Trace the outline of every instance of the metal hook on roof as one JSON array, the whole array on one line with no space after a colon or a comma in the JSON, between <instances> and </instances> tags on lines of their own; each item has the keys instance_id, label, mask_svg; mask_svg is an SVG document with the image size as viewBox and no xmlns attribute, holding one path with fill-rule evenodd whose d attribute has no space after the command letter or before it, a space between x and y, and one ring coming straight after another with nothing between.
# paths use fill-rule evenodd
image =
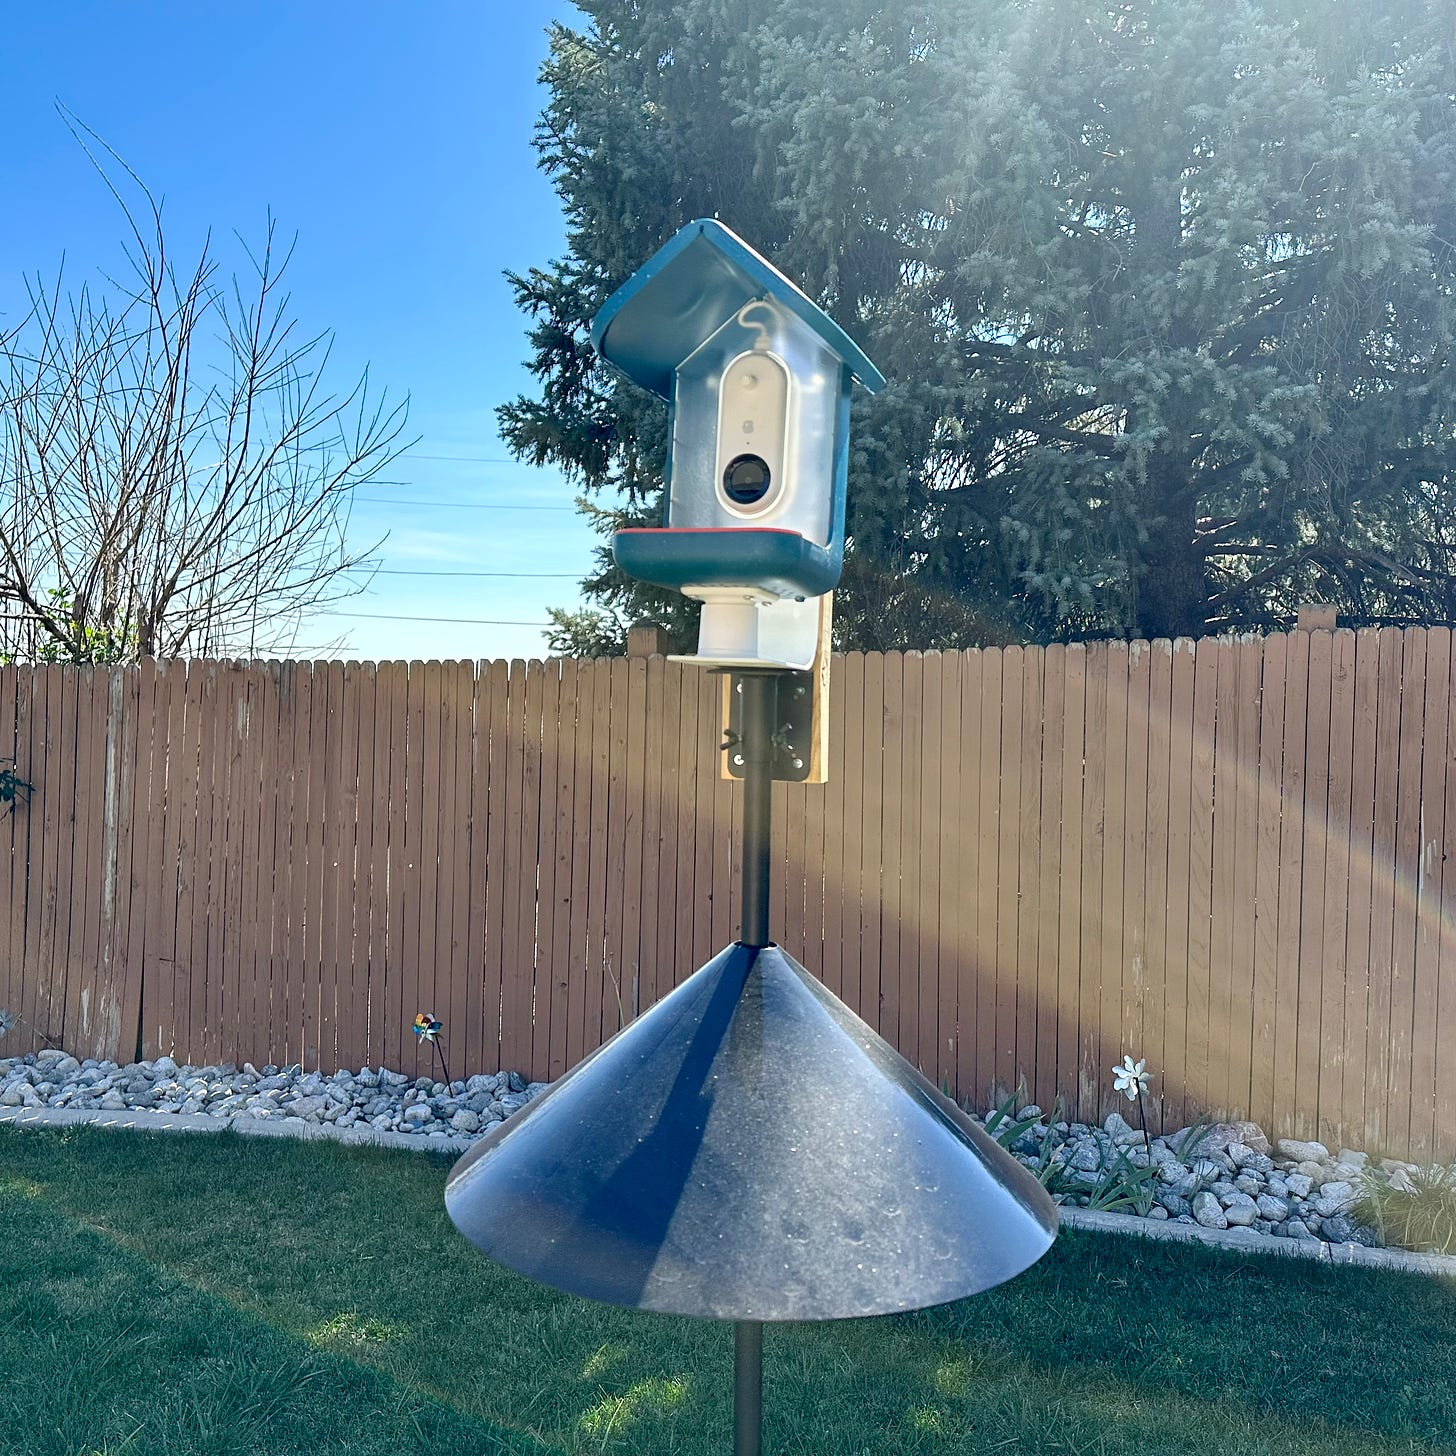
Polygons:
<instances>
[{"instance_id":1,"label":"metal hook on roof","mask_svg":"<svg viewBox=\"0 0 1456 1456\"><path fill-rule=\"evenodd\" d=\"M777 322L776 312L767 299L759 298L751 300L740 308L736 315L736 321L743 327L754 331L757 335L752 346L753 350L768 351L771 347L773 325ZM768 320L768 324L755 322L751 316L756 312L764 314Z\"/></svg>"}]
</instances>

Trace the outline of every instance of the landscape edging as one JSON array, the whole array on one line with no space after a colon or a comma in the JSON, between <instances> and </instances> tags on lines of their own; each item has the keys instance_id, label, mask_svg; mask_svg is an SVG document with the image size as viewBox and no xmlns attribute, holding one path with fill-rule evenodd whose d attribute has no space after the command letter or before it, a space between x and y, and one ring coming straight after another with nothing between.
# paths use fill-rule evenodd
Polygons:
<instances>
[{"instance_id":1,"label":"landscape edging","mask_svg":"<svg viewBox=\"0 0 1456 1456\"><path fill-rule=\"evenodd\" d=\"M1061 1226L1081 1231L1107 1233L1166 1241L1201 1244L1225 1250L1316 1260L1321 1263L1389 1269L1456 1278L1456 1255L1441 1255L1386 1248L1372 1248L1358 1244L1279 1238L1247 1228L1213 1229L1197 1225L1148 1219L1136 1216L1063 1206L1058 1209Z\"/></svg>"},{"instance_id":2,"label":"landscape edging","mask_svg":"<svg viewBox=\"0 0 1456 1456\"><path fill-rule=\"evenodd\" d=\"M346 1145L461 1153L474 1139L431 1133L410 1134L387 1131L359 1124L341 1129L329 1123L310 1123L299 1119L134 1110L0 1108L0 1123L50 1128L86 1125L112 1129L210 1135L230 1130L244 1136L334 1141ZM1223 1230L1062 1205L1058 1211L1063 1228L1202 1245L1230 1251L1312 1259L1322 1263L1376 1268L1456 1278L1456 1255L1429 1254L1359 1245L1277 1238L1246 1228Z\"/></svg>"},{"instance_id":3,"label":"landscape edging","mask_svg":"<svg viewBox=\"0 0 1456 1456\"><path fill-rule=\"evenodd\" d=\"M328 1123L311 1123L297 1118L261 1118L244 1114L217 1116L206 1113L161 1112L144 1109L114 1110L19 1107L0 1109L0 1123L52 1128L85 1125L113 1129L208 1135L230 1130L245 1136L335 1141L345 1145L372 1146L453 1153L464 1152L472 1140L434 1133L406 1134L357 1125L341 1128Z\"/></svg>"}]
</instances>

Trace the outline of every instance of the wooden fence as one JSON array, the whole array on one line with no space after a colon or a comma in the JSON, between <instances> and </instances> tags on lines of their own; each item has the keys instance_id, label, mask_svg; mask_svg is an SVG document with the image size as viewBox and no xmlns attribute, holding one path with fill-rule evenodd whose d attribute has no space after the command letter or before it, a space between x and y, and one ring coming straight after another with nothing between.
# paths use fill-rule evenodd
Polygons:
<instances>
[{"instance_id":1,"label":"wooden fence","mask_svg":"<svg viewBox=\"0 0 1456 1456\"><path fill-rule=\"evenodd\" d=\"M1059 1095L1083 1117L1112 1109L1108 1069L1124 1052L1147 1058L1167 1125L1204 1113L1250 1115L1272 1130L1410 1154L1456 1151L1456 867L1444 874L1456 830L1451 633L1439 628L1281 635L1245 640L848 655L833 662L830 785L776 787L775 917L784 945L935 1080L975 1103L1023 1079L1043 1107ZM735 935L737 789L717 776L718 679L656 659L537 663L149 663L133 669L0 668L0 746L34 790L0 826L9 912L0 911L0 1005L21 1016L0 1055L47 1037L81 1054L359 1066L425 1067L408 1026L420 1008L441 1016L453 1073L508 1067L555 1078Z\"/></svg>"}]
</instances>

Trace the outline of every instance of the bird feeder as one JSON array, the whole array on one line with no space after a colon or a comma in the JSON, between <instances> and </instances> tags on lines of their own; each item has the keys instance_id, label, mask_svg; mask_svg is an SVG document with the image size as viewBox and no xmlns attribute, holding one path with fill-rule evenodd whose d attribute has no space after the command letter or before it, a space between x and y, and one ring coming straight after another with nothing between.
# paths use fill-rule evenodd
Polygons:
<instances>
[{"instance_id":1,"label":"bird feeder","mask_svg":"<svg viewBox=\"0 0 1456 1456\"><path fill-rule=\"evenodd\" d=\"M882 376L829 317L718 222L690 223L605 304L592 331L605 356L673 406L666 526L618 533L613 547L623 570L705 602L697 663L733 671L740 704L728 746L743 775L741 936L464 1156L447 1179L447 1212L472 1245L509 1268L558 1289L621 1306L735 1323L735 1456L757 1456L761 1449L762 1332L765 1321L847 1318L915 1309L975 1294L1017 1275L1049 1249L1058 1228L1054 1205L1035 1178L770 937L771 788L777 758L794 751L778 690L813 659L818 633L806 639L792 614L834 586L842 562L848 399L853 380L878 389Z\"/></svg>"},{"instance_id":2,"label":"bird feeder","mask_svg":"<svg viewBox=\"0 0 1456 1456\"><path fill-rule=\"evenodd\" d=\"M591 337L604 358L632 381L668 401L670 425L663 526L619 531L613 539L614 558L625 573L703 601L697 659L708 664L807 669L819 637L816 599L835 588L844 556L850 396L855 379L872 394L884 386L883 376L837 324L782 274L717 220L699 220L685 227L609 298L594 320Z\"/></svg>"}]
</instances>

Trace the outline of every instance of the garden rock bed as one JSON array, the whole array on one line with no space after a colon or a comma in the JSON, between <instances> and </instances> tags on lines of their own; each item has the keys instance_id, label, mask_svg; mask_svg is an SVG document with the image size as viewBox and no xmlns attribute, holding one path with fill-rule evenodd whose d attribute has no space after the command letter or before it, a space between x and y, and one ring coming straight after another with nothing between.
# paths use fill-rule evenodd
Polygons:
<instances>
[{"instance_id":1,"label":"garden rock bed","mask_svg":"<svg viewBox=\"0 0 1456 1456\"><path fill-rule=\"evenodd\" d=\"M1360 1221L1357 1211L1363 1192L1386 1184L1396 1187L1418 1171L1414 1165L1309 1141L1281 1140L1272 1146L1259 1126L1245 1122L1190 1128L1144 1143L1143 1135L1114 1112L1102 1126L1046 1120L1035 1106L1013 1114L993 1108L979 1121L1040 1178L1060 1203L1222 1230L1240 1227L1282 1239L1378 1245L1377 1232ZM0 1061L0 1107L205 1114L220 1118L271 1120L412 1135L463 1149L547 1089L513 1072L484 1073L451 1083L380 1069L343 1070L328 1076L294 1067L179 1066L170 1056L127 1064L77 1059L55 1049Z\"/></svg>"},{"instance_id":2,"label":"garden rock bed","mask_svg":"<svg viewBox=\"0 0 1456 1456\"><path fill-rule=\"evenodd\" d=\"M1362 1222L1357 1211L1365 1194L1387 1186L1399 1187L1418 1171L1415 1165L1391 1159L1373 1160L1365 1152L1344 1148L1332 1151L1320 1142L1286 1139L1271 1145L1263 1130L1250 1121L1199 1125L1146 1141L1116 1112L1102 1126L1046 1121L1033 1105L1010 1115L1005 1108L989 1110L981 1122L1044 1181L1058 1202L1222 1230L1241 1227L1284 1239L1379 1245L1378 1231Z\"/></svg>"},{"instance_id":3,"label":"garden rock bed","mask_svg":"<svg viewBox=\"0 0 1456 1456\"><path fill-rule=\"evenodd\" d=\"M450 1136L464 1146L524 1106L546 1088L512 1073L479 1075L447 1085L428 1076L414 1077L382 1069L343 1070L329 1076L292 1067L179 1066L170 1056L121 1066L109 1061L79 1060L54 1049L0 1062L0 1107L205 1114L217 1117L295 1120L344 1128L364 1126L383 1132Z\"/></svg>"}]
</instances>

